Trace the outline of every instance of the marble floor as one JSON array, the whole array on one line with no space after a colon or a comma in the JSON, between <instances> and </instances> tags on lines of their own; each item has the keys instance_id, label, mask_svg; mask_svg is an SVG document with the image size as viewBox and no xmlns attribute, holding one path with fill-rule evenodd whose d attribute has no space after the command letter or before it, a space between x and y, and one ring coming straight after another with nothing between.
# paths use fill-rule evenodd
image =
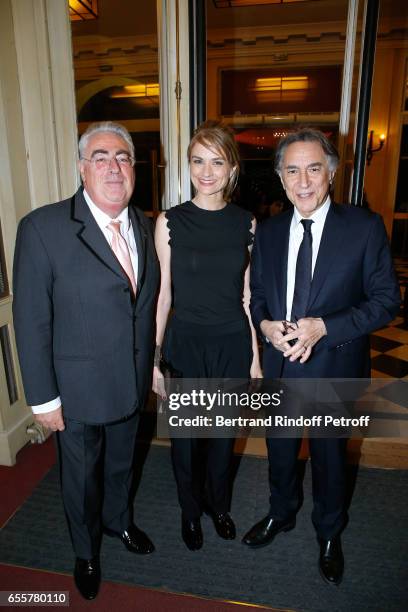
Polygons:
<instances>
[{"instance_id":1,"label":"marble floor","mask_svg":"<svg viewBox=\"0 0 408 612\"><path fill-rule=\"evenodd\" d=\"M388 377L408 379L408 322L404 316L404 307L402 304L400 315L389 324L371 335L372 377L381 378L388 378ZM395 260L396 268L400 285L403 302L408 281L408 260Z\"/></svg>"}]
</instances>

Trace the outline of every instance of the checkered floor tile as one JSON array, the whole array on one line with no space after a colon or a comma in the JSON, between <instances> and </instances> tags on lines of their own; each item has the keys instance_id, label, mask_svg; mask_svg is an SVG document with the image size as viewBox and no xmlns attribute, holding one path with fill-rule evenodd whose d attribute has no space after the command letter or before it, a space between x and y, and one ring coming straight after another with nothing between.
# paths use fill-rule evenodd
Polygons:
<instances>
[{"instance_id":1,"label":"checkered floor tile","mask_svg":"<svg viewBox=\"0 0 408 612\"><path fill-rule=\"evenodd\" d=\"M372 376L378 378L386 378L390 377L403 378L408 378L408 324L406 306L404 311L404 301L406 288L408 284L408 260L397 259L395 263L397 273L400 284L402 299L402 304L399 316L387 326L371 335Z\"/></svg>"}]
</instances>

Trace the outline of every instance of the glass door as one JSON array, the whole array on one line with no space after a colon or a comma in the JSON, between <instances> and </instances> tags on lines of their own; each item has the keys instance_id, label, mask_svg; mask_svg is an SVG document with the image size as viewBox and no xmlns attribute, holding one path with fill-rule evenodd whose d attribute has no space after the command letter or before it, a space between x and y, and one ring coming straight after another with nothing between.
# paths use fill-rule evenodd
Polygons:
<instances>
[{"instance_id":1,"label":"glass door","mask_svg":"<svg viewBox=\"0 0 408 612\"><path fill-rule=\"evenodd\" d=\"M282 135L302 125L307 125L322 129L335 143L339 142L339 128L342 99L342 82L347 30L348 0L342 0L335 3L329 0L289 3L227 3L207 0L207 113L209 117L220 117L234 128L239 143L242 162L242 172L236 197L237 203L249 209L261 220L290 206L279 181L273 170L274 150Z\"/></svg>"},{"instance_id":2,"label":"glass door","mask_svg":"<svg viewBox=\"0 0 408 612\"><path fill-rule=\"evenodd\" d=\"M145 2L141 13L139 3L129 0L120 1L120 11L116 0L99 0L93 3L93 10L85 15L71 9L71 20L78 128L79 134L83 133L90 122L109 120L116 121L124 125L130 132L135 146L136 158L136 186L131 202L151 216L159 210L160 178L159 166L160 154L160 133L158 47L156 1Z\"/></svg>"},{"instance_id":3,"label":"glass door","mask_svg":"<svg viewBox=\"0 0 408 612\"><path fill-rule=\"evenodd\" d=\"M273 168L274 150L281 135L300 126L314 126L325 132L339 148L341 159L335 182L335 199L340 202L349 202L354 160L356 124L362 40L366 2L362 0L314 0L294 2L274 2L206 0L207 22L207 117L220 117L234 128L240 147L243 165L237 197L238 203L252 211L260 220L289 206ZM366 170L364 188L371 207L382 214L390 232L394 198L387 174L383 174L383 180L377 185L379 159L385 169L395 165L390 139L395 99L401 100L402 80L399 57L406 41L407 4L401 1L381 0L376 52L372 103L375 121L370 124L368 136L374 131L374 148L382 146L383 150ZM383 132L386 142L380 143ZM395 188L396 178L390 175Z\"/></svg>"}]
</instances>

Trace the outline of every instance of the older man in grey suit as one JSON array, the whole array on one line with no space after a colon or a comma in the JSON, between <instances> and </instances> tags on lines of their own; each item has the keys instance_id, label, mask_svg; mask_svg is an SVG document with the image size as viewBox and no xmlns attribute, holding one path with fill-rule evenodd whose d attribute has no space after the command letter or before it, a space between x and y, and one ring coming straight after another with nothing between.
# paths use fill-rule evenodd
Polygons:
<instances>
[{"instance_id":1,"label":"older man in grey suit","mask_svg":"<svg viewBox=\"0 0 408 612\"><path fill-rule=\"evenodd\" d=\"M153 551L154 547L148 536L134 525L129 498L137 424L150 381L154 307L158 276L158 268L148 219L139 210L127 206L134 188L134 148L129 132L119 124L106 122L91 125L81 138L79 145L79 167L83 185L72 198L34 210L19 222L14 265L14 323L26 397L39 423L57 432L63 500L76 559L74 575L78 590L87 600L96 597L100 582L99 550L102 532L117 536L131 552L146 554Z\"/></svg>"}]
</instances>

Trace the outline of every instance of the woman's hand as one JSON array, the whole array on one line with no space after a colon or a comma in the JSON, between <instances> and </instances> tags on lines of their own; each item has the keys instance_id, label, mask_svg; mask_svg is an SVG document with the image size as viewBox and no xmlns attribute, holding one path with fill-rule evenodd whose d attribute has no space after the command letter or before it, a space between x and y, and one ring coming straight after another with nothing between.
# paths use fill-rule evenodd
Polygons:
<instances>
[{"instance_id":1,"label":"woman's hand","mask_svg":"<svg viewBox=\"0 0 408 612\"><path fill-rule=\"evenodd\" d=\"M153 392L157 394L162 400L166 400L167 398L164 381L164 377L159 367L154 365L153 373L152 388Z\"/></svg>"},{"instance_id":2,"label":"woman's hand","mask_svg":"<svg viewBox=\"0 0 408 612\"><path fill-rule=\"evenodd\" d=\"M251 379L259 379L263 378L263 373L259 361L254 359L252 362L250 370L250 375Z\"/></svg>"}]
</instances>

